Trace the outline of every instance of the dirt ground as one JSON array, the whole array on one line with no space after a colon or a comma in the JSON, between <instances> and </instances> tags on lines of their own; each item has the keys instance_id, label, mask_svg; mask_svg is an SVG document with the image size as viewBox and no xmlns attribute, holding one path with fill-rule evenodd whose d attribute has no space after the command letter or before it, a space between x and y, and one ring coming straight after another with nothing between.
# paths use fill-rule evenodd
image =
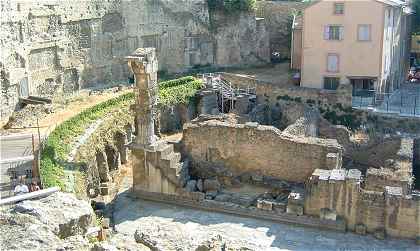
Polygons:
<instances>
[{"instance_id":1,"label":"dirt ground","mask_svg":"<svg viewBox=\"0 0 420 251\"><path fill-rule=\"evenodd\" d=\"M221 236L229 246L241 247L241 250L419 250L412 240L398 240L394 239L378 240L371 236L363 236L350 233L342 233L275 223L266 221L192 209L152 202L133 198L127 190L118 195L115 202L113 217L116 232L129 238L133 236L136 230L146 233L163 250L195 250L199 244L214 236Z\"/></svg>"},{"instance_id":2,"label":"dirt ground","mask_svg":"<svg viewBox=\"0 0 420 251\"><path fill-rule=\"evenodd\" d=\"M228 70L227 72L241 75L257 79L261 81L272 83L279 86L293 86L292 80L293 72L289 70L290 66L289 63L281 63L278 64L261 67L250 68L238 70Z\"/></svg>"},{"instance_id":3,"label":"dirt ground","mask_svg":"<svg viewBox=\"0 0 420 251\"><path fill-rule=\"evenodd\" d=\"M67 100L66 104L54 104L54 112L46 115L46 116L39 120L40 131L42 135L46 136L58 125L70 118L76 115L82 111L93 106L97 104L118 96L132 90L128 89L124 89L123 91L115 92L111 89L109 90L89 95L89 90L84 90L80 91L79 95ZM2 129L0 130L2 134L37 134L37 128L26 128L24 129L7 129L9 130ZM1 121L1 127L2 128L7 121Z\"/></svg>"}]
</instances>

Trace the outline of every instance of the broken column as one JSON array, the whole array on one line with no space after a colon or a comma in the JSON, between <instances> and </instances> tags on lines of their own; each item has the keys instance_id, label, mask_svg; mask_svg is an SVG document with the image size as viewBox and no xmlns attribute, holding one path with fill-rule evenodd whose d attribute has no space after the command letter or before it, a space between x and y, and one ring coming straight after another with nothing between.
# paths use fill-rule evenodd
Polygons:
<instances>
[{"instance_id":1,"label":"broken column","mask_svg":"<svg viewBox=\"0 0 420 251\"><path fill-rule=\"evenodd\" d=\"M158 68L157 60L155 54L155 48L139 48L130 56L126 57L128 60L128 65L133 72L135 77L135 94L136 96L134 108L136 112L137 127L138 133L136 140L136 147L151 149L156 146L157 138L155 134L154 119L156 112L156 107L158 99L157 72Z\"/></svg>"},{"instance_id":2,"label":"broken column","mask_svg":"<svg viewBox=\"0 0 420 251\"><path fill-rule=\"evenodd\" d=\"M158 67L157 59L155 53L155 48L139 48L131 55L127 57L129 67L134 74L135 80L135 105L132 106L135 112L135 122L137 135L135 141L131 143L131 147L133 156L133 187L135 191L149 191L151 187L156 185L160 181L152 179L156 176L159 178L160 174L160 170L156 168L157 162L155 158L157 146L157 138L155 134L154 118L156 115L156 107L158 99L157 73Z\"/></svg>"}]
</instances>

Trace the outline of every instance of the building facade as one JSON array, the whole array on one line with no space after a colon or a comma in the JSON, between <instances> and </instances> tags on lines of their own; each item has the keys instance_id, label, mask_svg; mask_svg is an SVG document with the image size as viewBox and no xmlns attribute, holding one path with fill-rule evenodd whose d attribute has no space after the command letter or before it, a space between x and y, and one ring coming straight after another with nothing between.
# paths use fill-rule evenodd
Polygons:
<instances>
[{"instance_id":1,"label":"building facade","mask_svg":"<svg viewBox=\"0 0 420 251\"><path fill-rule=\"evenodd\" d=\"M410 29L410 11L405 2L396 0L344 0L340 1L322 0L313 3L304 10L301 18L296 18L293 25L292 58L292 68L301 70L301 86L315 88L334 90L341 85L352 84L354 96L390 93L399 88L400 84L404 82L409 63Z\"/></svg>"}]
</instances>

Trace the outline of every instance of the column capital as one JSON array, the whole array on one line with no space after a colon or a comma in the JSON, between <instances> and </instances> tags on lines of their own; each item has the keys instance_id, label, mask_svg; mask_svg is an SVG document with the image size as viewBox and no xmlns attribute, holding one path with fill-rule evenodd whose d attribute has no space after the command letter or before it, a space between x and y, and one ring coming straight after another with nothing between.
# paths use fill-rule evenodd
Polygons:
<instances>
[{"instance_id":1,"label":"column capital","mask_svg":"<svg viewBox=\"0 0 420 251\"><path fill-rule=\"evenodd\" d=\"M157 67L158 65L156 55L155 48L139 48L136 50L130 55L124 58L128 61L128 64L130 68L134 74L148 74L157 72Z\"/></svg>"}]
</instances>

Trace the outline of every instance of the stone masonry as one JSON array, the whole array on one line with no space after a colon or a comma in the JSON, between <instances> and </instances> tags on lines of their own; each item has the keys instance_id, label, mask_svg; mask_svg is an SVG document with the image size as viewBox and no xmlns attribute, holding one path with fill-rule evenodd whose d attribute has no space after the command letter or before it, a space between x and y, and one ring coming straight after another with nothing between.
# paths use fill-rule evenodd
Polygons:
<instances>
[{"instance_id":1,"label":"stone masonry","mask_svg":"<svg viewBox=\"0 0 420 251\"><path fill-rule=\"evenodd\" d=\"M198 120L184 125L183 138L185 149L189 156L194 161L209 161L213 163L221 163L230 169L235 175L239 175L245 172L256 172L262 175L278 178L288 181L297 182L304 182L312 173L317 168L322 168L333 169L341 167L342 147L338 144L336 140L330 139L294 137L287 134L283 134L280 130L271 126L264 126L257 123L235 124L214 120L202 122Z\"/></svg>"},{"instance_id":2,"label":"stone masonry","mask_svg":"<svg viewBox=\"0 0 420 251\"><path fill-rule=\"evenodd\" d=\"M18 98L30 95L61 98L65 95L76 93L82 88L97 85L112 85L126 82L131 75L126 66L124 57L139 47L154 47L162 60L158 70L172 72L184 72L195 67L206 66L218 67L261 64L269 61L269 53L260 52L268 49L268 34L264 28L264 20L257 21L253 12L245 12L234 18L218 13L219 19L210 20L210 15L206 0L161 0L151 1L147 0L129 1L112 0L108 1L89 0L85 1L57 1L43 0L39 1L5 0L1 2L1 22L0 41L2 50L0 55L1 105L1 117L6 118L17 108ZM212 30L213 26L218 26L217 30Z\"/></svg>"},{"instance_id":3,"label":"stone masonry","mask_svg":"<svg viewBox=\"0 0 420 251\"><path fill-rule=\"evenodd\" d=\"M139 192L144 191L149 192L171 194L176 194L178 188L182 188L186 182L187 170L187 163L181 161L181 154L174 152L174 146L158 139L154 130L154 122L156 115L156 108L158 95L157 78L157 68L158 64L156 56L155 48L139 48L131 55L126 57L129 66L135 77L135 87L136 99L135 104L132 108L136 111L137 127L137 136L135 141L131 146L133 157L133 187L135 192Z\"/></svg>"},{"instance_id":4,"label":"stone masonry","mask_svg":"<svg viewBox=\"0 0 420 251\"><path fill-rule=\"evenodd\" d=\"M363 234L370 233L377 235L408 238L416 239L420 236L420 195L415 193L404 194L401 187L386 186L382 191L367 190L362 178L360 171L354 169L348 170L325 170L317 169L306 183L304 213L308 215L321 216L323 212L328 211L333 215L345 219L347 227L347 229Z\"/></svg>"}]
</instances>

